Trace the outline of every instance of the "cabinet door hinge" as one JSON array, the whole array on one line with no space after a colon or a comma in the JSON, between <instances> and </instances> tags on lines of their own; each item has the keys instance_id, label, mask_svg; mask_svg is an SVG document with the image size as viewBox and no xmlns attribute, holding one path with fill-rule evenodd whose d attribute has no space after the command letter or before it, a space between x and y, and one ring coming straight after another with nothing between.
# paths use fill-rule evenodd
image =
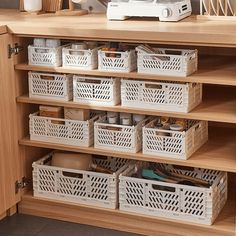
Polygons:
<instances>
[{"instance_id":1,"label":"cabinet door hinge","mask_svg":"<svg viewBox=\"0 0 236 236\"><path fill-rule=\"evenodd\" d=\"M23 50L23 47L21 46L17 43L15 43L13 47L9 44L8 45L8 58L11 58L12 55L16 55L20 53L19 52Z\"/></svg>"},{"instance_id":2,"label":"cabinet door hinge","mask_svg":"<svg viewBox=\"0 0 236 236\"><path fill-rule=\"evenodd\" d=\"M30 182L29 179L28 179L25 177L23 177L20 181L16 181L15 184L15 191L16 195L19 191L19 190L24 188L29 185Z\"/></svg>"}]
</instances>

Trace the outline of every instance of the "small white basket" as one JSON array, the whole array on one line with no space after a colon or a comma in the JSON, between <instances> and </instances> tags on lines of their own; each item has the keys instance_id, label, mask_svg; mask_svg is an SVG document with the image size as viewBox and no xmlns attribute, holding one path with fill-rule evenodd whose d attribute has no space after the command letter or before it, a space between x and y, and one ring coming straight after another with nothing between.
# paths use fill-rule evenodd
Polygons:
<instances>
[{"instance_id":1,"label":"small white basket","mask_svg":"<svg viewBox=\"0 0 236 236\"><path fill-rule=\"evenodd\" d=\"M116 105L120 103L120 79L118 78L109 78L89 77L74 75L73 79L74 101L77 102L85 104L102 105L100 104L107 105Z\"/></svg>"},{"instance_id":2,"label":"small white basket","mask_svg":"<svg viewBox=\"0 0 236 236\"><path fill-rule=\"evenodd\" d=\"M162 53L158 54L149 54L141 51L137 48L138 54L138 73L150 74L163 75L177 76L181 76L185 77L193 73L197 70L198 66L198 51L196 50L169 49L163 48L157 48Z\"/></svg>"},{"instance_id":3,"label":"small white basket","mask_svg":"<svg viewBox=\"0 0 236 236\"><path fill-rule=\"evenodd\" d=\"M148 124L143 128L143 153L145 154L163 157L186 160L198 149L208 140L208 121L196 121L188 120L188 127L187 131L177 131L158 129L154 124L158 121L155 119Z\"/></svg>"},{"instance_id":4,"label":"small white basket","mask_svg":"<svg viewBox=\"0 0 236 236\"><path fill-rule=\"evenodd\" d=\"M99 119L99 116L96 116L87 121L83 121L64 119L45 117L39 116L38 112L30 115L30 139L33 140L54 143L65 144L70 145L87 147L91 146L94 142L94 122Z\"/></svg>"},{"instance_id":5,"label":"small white basket","mask_svg":"<svg viewBox=\"0 0 236 236\"><path fill-rule=\"evenodd\" d=\"M132 126L121 125L115 124L111 124L107 123L106 118L104 117L95 122L94 127L94 144L95 148L97 148L113 150L124 152L136 153L141 150L142 144L142 127L148 122L149 118L143 120L137 123L139 124Z\"/></svg>"},{"instance_id":6,"label":"small white basket","mask_svg":"<svg viewBox=\"0 0 236 236\"><path fill-rule=\"evenodd\" d=\"M82 69L90 70L97 69L98 65L98 50L102 47L93 48L95 49L82 50L72 49L72 44L66 46L62 48L63 62L63 67L74 67Z\"/></svg>"},{"instance_id":7,"label":"small white basket","mask_svg":"<svg viewBox=\"0 0 236 236\"><path fill-rule=\"evenodd\" d=\"M31 45L28 46L28 51L29 65L45 66L58 67L62 65L62 46L55 48L39 47L35 47Z\"/></svg>"},{"instance_id":8,"label":"small white basket","mask_svg":"<svg viewBox=\"0 0 236 236\"><path fill-rule=\"evenodd\" d=\"M98 51L98 55L99 67L98 65L99 70L104 71L124 72L130 72L136 70L137 66L137 58L135 50L125 51L127 52L118 52L104 51L100 50ZM112 57L108 56L111 54L118 55L118 57Z\"/></svg>"},{"instance_id":9,"label":"small white basket","mask_svg":"<svg viewBox=\"0 0 236 236\"><path fill-rule=\"evenodd\" d=\"M73 97L73 86L72 75L53 74L36 72L29 72L28 74L29 90L29 96L33 98L37 98L51 100L70 101Z\"/></svg>"},{"instance_id":10,"label":"small white basket","mask_svg":"<svg viewBox=\"0 0 236 236\"><path fill-rule=\"evenodd\" d=\"M184 83L172 82L174 83L166 82L161 82L129 80L124 80L124 78L121 82L121 94L122 106L142 108L149 109L153 109L165 111L188 112L190 111L202 102L202 84L197 83Z\"/></svg>"},{"instance_id":11,"label":"small white basket","mask_svg":"<svg viewBox=\"0 0 236 236\"><path fill-rule=\"evenodd\" d=\"M182 170L170 165L166 165L166 170L170 170L168 172L184 174L194 178L198 178L209 182L213 185L209 187L202 187L192 186L162 182L154 180L143 179L131 177L133 175L139 170L133 165L126 169L120 176L119 194L120 200L120 209L124 211L132 212L160 217L168 218L209 225L213 224L214 221L227 201L227 173L214 170L210 170L197 168L193 168L193 170Z\"/></svg>"},{"instance_id":12,"label":"small white basket","mask_svg":"<svg viewBox=\"0 0 236 236\"><path fill-rule=\"evenodd\" d=\"M55 200L60 200L82 204L94 205L95 206L113 209L118 208L118 192L119 174L127 168L127 160L123 159L108 157L105 159L97 158L93 157L93 162L102 167L109 168L115 173L111 174L107 174L88 171L69 169L51 166L52 153L33 163L33 182L34 196L37 197L47 198Z\"/></svg>"}]
</instances>

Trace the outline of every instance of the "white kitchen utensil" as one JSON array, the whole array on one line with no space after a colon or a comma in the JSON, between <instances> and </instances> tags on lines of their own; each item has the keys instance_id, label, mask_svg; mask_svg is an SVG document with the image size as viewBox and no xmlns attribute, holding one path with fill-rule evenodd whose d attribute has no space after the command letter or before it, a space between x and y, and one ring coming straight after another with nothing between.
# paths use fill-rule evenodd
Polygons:
<instances>
[{"instance_id":1,"label":"white kitchen utensil","mask_svg":"<svg viewBox=\"0 0 236 236\"><path fill-rule=\"evenodd\" d=\"M107 14L107 18L110 20L124 20L130 17L158 17L160 21L178 21L190 15L192 11L191 2L190 0L177 0L165 1L135 0L129 0L125 1L118 0L112 1L108 3Z\"/></svg>"},{"instance_id":2,"label":"white kitchen utensil","mask_svg":"<svg viewBox=\"0 0 236 236\"><path fill-rule=\"evenodd\" d=\"M38 12L42 10L42 0L24 0L24 10L28 12Z\"/></svg>"}]
</instances>

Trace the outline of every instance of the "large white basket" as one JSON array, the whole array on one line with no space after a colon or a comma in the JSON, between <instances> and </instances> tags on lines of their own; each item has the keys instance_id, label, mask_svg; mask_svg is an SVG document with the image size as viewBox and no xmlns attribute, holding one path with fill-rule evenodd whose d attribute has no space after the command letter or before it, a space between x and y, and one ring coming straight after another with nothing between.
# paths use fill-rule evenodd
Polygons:
<instances>
[{"instance_id":1,"label":"large white basket","mask_svg":"<svg viewBox=\"0 0 236 236\"><path fill-rule=\"evenodd\" d=\"M29 45L28 48L28 52L29 64L31 65L44 66L48 66L57 67L62 65L62 46L55 48L37 47L35 47L31 45Z\"/></svg>"},{"instance_id":2,"label":"large white basket","mask_svg":"<svg viewBox=\"0 0 236 236\"><path fill-rule=\"evenodd\" d=\"M162 52L159 54L149 54L138 50L138 73L153 74L160 75L183 76L187 76L193 73L197 70L198 66L198 54L197 50L191 50L173 49L159 48L157 49Z\"/></svg>"},{"instance_id":3,"label":"large white basket","mask_svg":"<svg viewBox=\"0 0 236 236\"><path fill-rule=\"evenodd\" d=\"M158 110L167 111L188 112L201 103L202 99L202 84L190 83L184 83L172 82L174 83L166 82L157 82L134 80L122 80L121 85L121 94L122 106L142 108L149 109L154 109Z\"/></svg>"},{"instance_id":4,"label":"large white basket","mask_svg":"<svg viewBox=\"0 0 236 236\"><path fill-rule=\"evenodd\" d=\"M33 98L42 98L40 99L67 101L71 100L73 96L73 86L72 75L53 74L36 72L29 72L28 74L29 90L29 96Z\"/></svg>"},{"instance_id":5,"label":"large white basket","mask_svg":"<svg viewBox=\"0 0 236 236\"><path fill-rule=\"evenodd\" d=\"M101 105L101 104L106 105L116 105L121 102L120 101L120 79L116 78L109 78L89 77L74 75L73 79L74 101L77 102L86 104Z\"/></svg>"},{"instance_id":6,"label":"large white basket","mask_svg":"<svg viewBox=\"0 0 236 236\"><path fill-rule=\"evenodd\" d=\"M72 49L72 44L66 46L62 48L63 62L63 67L77 67L77 68L90 70L97 69L98 65L98 49L101 47L99 47L92 49L84 50L80 50Z\"/></svg>"},{"instance_id":7,"label":"large white basket","mask_svg":"<svg viewBox=\"0 0 236 236\"><path fill-rule=\"evenodd\" d=\"M163 157L178 159L182 159L186 160L198 149L208 140L208 121L194 121L188 120L188 127L187 131L175 131L159 129L154 126L157 120L155 119L152 121L143 128L143 153L145 154Z\"/></svg>"},{"instance_id":8,"label":"large white basket","mask_svg":"<svg viewBox=\"0 0 236 236\"><path fill-rule=\"evenodd\" d=\"M123 152L127 152L136 153L141 150L142 144L142 128L148 120L149 119L145 119L134 126L129 126L113 124L108 124L104 117L95 122L94 127L94 144L95 148L114 150Z\"/></svg>"},{"instance_id":9,"label":"large white basket","mask_svg":"<svg viewBox=\"0 0 236 236\"><path fill-rule=\"evenodd\" d=\"M93 158L93 162L103 167L111 169L115 173L111 174L98 173L90 171L86 171L62 168L51 166L52 153L33 163L33 181L34 197L41 197L56 200L61 200L76 203L85 204L114 209L118 207L118 185L119 181L118 176L127 166L127 160L123 159L108 157L105 159Z\"/></svg>"},{"instance_id":10,"label":"large white basket","mask_svg":"<svg viewBox=\"0 0 236 236\"><path fill-rule=\"evenodd\" d=\"M119 194L120 198L120 209L126 211L174 219L209 225L213 223L225 204L227 199L227 173L213 170L194 168L191 170L185 170L179 169L170 165L166 165L165 168L171 172L184 174L193 177L208 181L212 184L210 187L200 187L169 183L162 182L154 180L150 180L131 177L133 174L137 173L137 168L133 165L124 171L120 176Z\"/></svg>"},{"instance_id":11,"label":"large white basket","mask_svg":"<svg viewBox=\"0 0 236 236\"><path fill-rule=\"evenodd\" d=\"M135 50L128 51L124 52L117 52L105 51L99 50L98 53L98 62L99 60L98 66L99 70L104 71L124 72L130 72L136 70L137 66L137 58ZM107 55L111 54L111 53L115 55L119 55L119 57L111 57Z\"/></svg>"},{"instance_id":12,"label":"large white basket","mask_svg":"<svg viewBox=\"0 0 236 236\"><path fill-rule=\"evenodd\" d=\"M39 116L38 112L30 115L30 140L42 141L46 142L64 144L78 146L88 147L92 145L94 141L94 122L99 119L99 116L96 116L89 120L85 121L72 120L46 117Z\"/></svg>"}]
</instances>

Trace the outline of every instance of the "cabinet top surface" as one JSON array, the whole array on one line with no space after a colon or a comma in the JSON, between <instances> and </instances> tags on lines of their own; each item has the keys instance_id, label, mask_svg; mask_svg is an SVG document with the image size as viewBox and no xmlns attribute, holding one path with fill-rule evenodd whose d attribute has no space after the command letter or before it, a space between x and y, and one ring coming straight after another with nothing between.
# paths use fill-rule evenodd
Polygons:
<instances>
[{"instance_id":1,"label":"cabinet top surface","mask_svg":"<svg viewBox=\"0 0 236 236\"><path fill-rule=\"evenodd\" d=\"M105 14L91 14L83 16L56 16L51 14L35 15L29 15L22 13L20 13L16 10L6 10L0 9L0 25L7 25L10 32L14 34L21 35L55 36L61 37L101 39L131 41L141 41L161 43L180 44L210 45L236 47L236 21L219 21L201 20L194 16L189 17L179 22L159 22L157 18L148 20L138 19L132 19L124 21L107 21Z\"/></svg>"}]
</instances>

